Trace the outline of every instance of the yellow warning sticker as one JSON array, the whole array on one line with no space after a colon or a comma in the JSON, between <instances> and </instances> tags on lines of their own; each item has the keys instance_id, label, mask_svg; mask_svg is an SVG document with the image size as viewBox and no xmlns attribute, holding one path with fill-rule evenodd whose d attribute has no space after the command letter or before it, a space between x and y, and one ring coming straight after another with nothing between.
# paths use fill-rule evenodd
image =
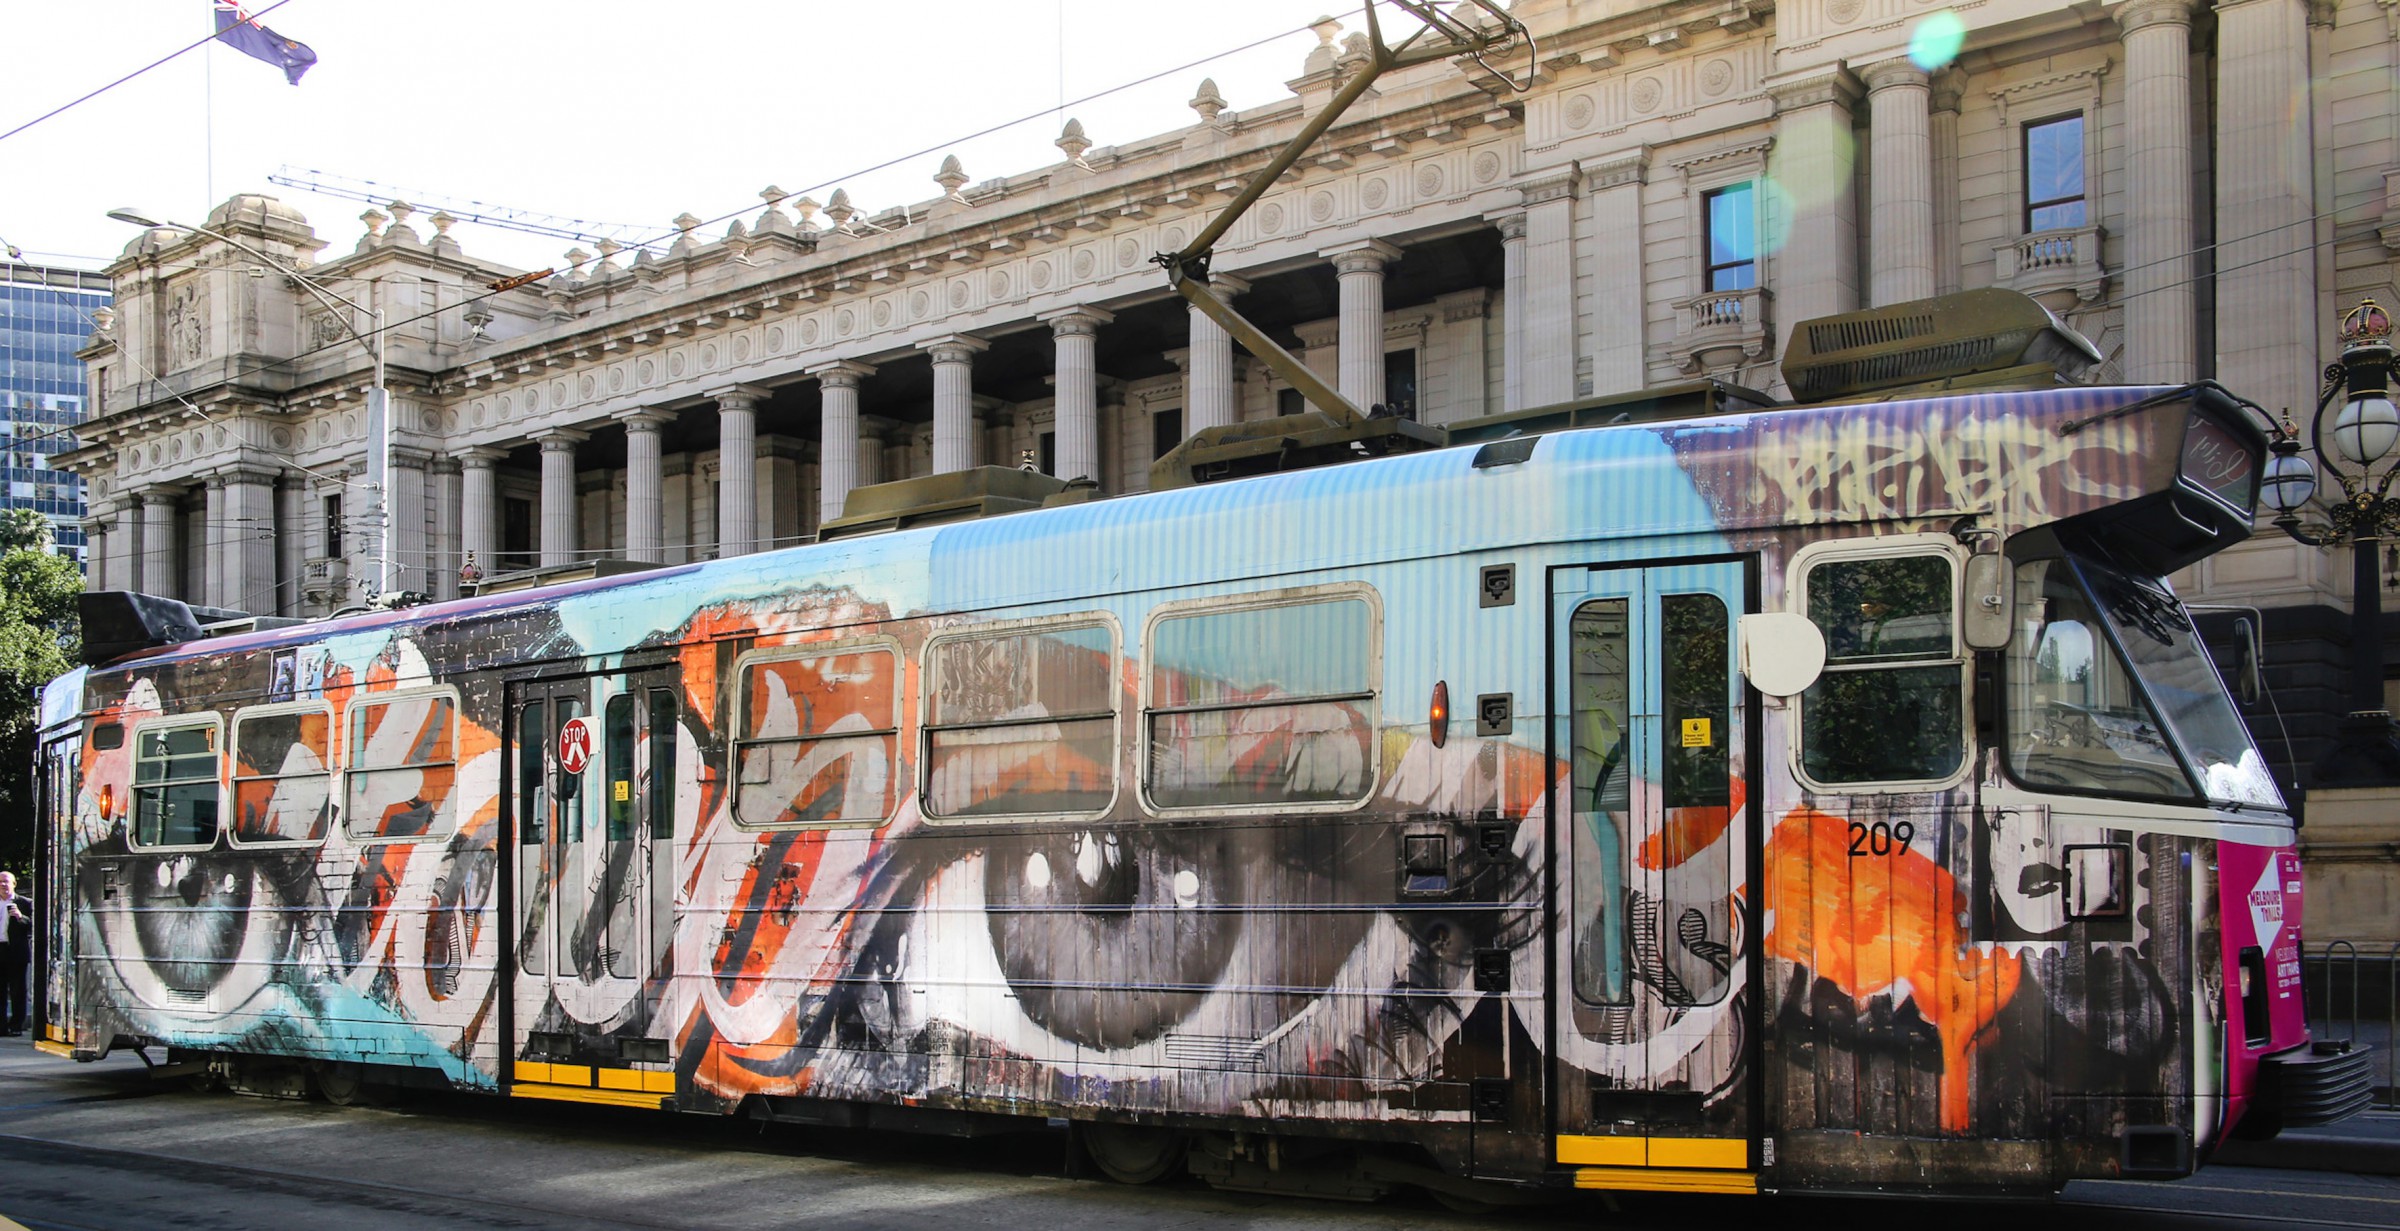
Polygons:
<instances>
[{"instance_id":1,"label":"yellow warning sticker","mask_svg":"<svg viewBox=\"0 0 2400 1231\"><path fill-rule=\"evenodd\" d=\"M630 800L630 780L615 780L612 785L613 802L626 802ZM1687 721L1687 745L1689 741L1689 725ZM1704 728L1706 720L1701 720Z\"/></svg>"},{"instance_id":2,"label":"yellow warning sticker","mask_svg":"<svg viewBox=\"0 0 2400 1231\"><path fill-rule=\"evenodd\" d=\"M1711 719L1705 717L1684 719L1681 723L1682 746L1688 748L1713 746Z\"/></svg>"}]
</instances>

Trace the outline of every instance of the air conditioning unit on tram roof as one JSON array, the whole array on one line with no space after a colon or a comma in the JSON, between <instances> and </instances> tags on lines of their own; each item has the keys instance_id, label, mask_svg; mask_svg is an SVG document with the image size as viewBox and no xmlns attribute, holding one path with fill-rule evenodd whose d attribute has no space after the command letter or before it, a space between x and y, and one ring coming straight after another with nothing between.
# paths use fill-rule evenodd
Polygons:
<instances>
[{"instance_id":1,"label":"air conditioning unit on tram roof","mask_svg":"<svg viewBox=\"0 0 2400 1231\"><path fill-rule=\"evenodd\" d=\"M1987 288L1800 322L1787 345L1781 370L1796 402L1805 404L1872 394L1880 398L2012 385L2034 386L2076 381L2104 361L2097 347L2036 301L2015 291Z\"/></svg>"}]
</instances>

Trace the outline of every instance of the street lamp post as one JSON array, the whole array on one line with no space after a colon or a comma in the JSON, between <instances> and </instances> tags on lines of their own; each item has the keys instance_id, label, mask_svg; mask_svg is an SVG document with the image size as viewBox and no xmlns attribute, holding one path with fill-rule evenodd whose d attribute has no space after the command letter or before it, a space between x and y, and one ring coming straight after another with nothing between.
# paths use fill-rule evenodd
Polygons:
<instances>
[{"instance_id":1,"label":"street lamp post","mask_svg":"<svg viewBox=\"0 0 2400 1231\"><path fill-rule=\"evenodd\" d=\"M2393 447L2400 442L2400 415L2390 395L2394 360L2391 317L2374 299L2366 299L2342 319L2340 358L2326 368L2309 433L2317 462L2342 491L2341 501L2328 503L2323 520L2303 523L2302 515L2317 487L2317 476L2288 417L2274 442L2263 482L2263 498L2277 513L2274 524L2300 543L2323 548L2351 543L2354 569L2351 699L2335 748L2318 761L2313 774L2317 785L2335 787L2400 783L2400 734L2385 703L2380 601L2382 542L2400 534L2400 500L2390 495L2400 469ZM2325 420L2327 408L2346 389L2347 396L2328 430Z\"/></svg>"},{"instance_id":2,"label":"street lamp post","mask_svg":"<svg viewBox=\"0 0 2400 1231\"><path fill-rule=\"evenodd\" d=\"M368 520L374 531L373 573L365 595L370 605L391 591L390 521L387 494L391 435L385 359L385 332L382 308L365 306L332 290L294 266L233 237L206 227L159 220L131 207L108 211L107 218L146 228L172 230L211 237L268 264L314 295L370 353L373 365L372 383L368 392L367 453ZM374 325L370 336L361 334L343 308L369 315Z\"/></svg>"}]
</instances>

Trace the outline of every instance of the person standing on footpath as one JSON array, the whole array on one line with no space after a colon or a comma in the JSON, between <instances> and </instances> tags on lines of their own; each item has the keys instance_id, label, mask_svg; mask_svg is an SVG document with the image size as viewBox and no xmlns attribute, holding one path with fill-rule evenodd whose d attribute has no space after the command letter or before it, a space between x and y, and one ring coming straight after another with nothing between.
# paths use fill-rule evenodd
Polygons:
<instances>
[{"instance_id":1,"label":"person standing on footpath","mask_svg":"<svg viewBox=\"0 0 2400 1231\"><path fill-rule=\"evenodd\" d=\"M32 950L33 926L33 902L17 895L14 874L0 870L0 920L4 920L5 930L0 935L0 1035L15 1036L25 1033L29 1017L28 972Z\"/></svg>"}]
</instances>

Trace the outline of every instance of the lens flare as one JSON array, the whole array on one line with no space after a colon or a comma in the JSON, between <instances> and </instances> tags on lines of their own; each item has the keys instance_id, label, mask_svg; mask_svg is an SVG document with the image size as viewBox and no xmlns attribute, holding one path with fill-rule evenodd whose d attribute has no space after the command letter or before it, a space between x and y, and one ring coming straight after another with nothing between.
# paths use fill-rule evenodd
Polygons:
<instances>
[{"instance_id":1,"label":"lens flare","mask_svg":"<svg viewBox=\"0 0 2400 1231\"><path fill-rule=\"evenodd\" d=\"M1955 11L1944 9L1927 15L1918 22L1910 38L1909 57L1920 69L1930 72L1940 69L1955 60L1962 47L1966 32L1966 23Z\"/></svg>"}]
</instances>

